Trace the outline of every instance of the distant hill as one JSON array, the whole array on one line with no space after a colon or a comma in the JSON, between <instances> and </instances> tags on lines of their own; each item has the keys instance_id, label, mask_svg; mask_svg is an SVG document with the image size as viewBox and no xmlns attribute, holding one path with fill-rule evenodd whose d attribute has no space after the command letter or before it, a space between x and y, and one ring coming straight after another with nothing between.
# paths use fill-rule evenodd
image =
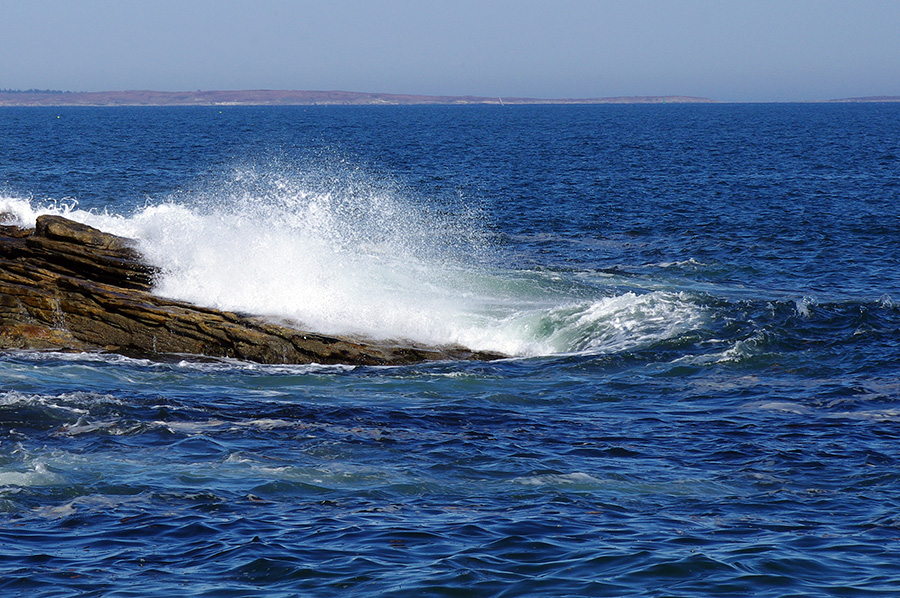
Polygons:
<instances>
[{"instance_id":1,"label":"distant hill","mask_svg":"<svg viewBox=\"0 0 900 598\"><path fill-rule=\"evenodd\" d=\"M236 91L200 91L166 92L141 90L134 91L79 92L44 90L0 90L0 106L183 106L187 105L208 106L253 105L418 105L427 104L450 105L491 104L547 104L712 103L711 99L685 96L647 96L574 99L553 99L462 96L438 96L330 91L248 90Z\"/></svg>"}]
</instances>

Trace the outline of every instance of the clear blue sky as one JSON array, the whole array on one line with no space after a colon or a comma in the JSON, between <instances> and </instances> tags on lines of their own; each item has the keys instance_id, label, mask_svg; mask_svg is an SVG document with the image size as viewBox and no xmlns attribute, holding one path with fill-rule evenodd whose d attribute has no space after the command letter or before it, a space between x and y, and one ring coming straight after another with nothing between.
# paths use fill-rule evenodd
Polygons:
<instances>
[{"instance_id":1,"label":"clear blue sky","mask_svg":"<svg viewBox=\"0 0 900 598\"><path fill-rule=\"evenodd\" d=\"M338 90L421 94L550 97L593 97L629 95L693 95L728 101L799 101L873 95L900 95L900 0L551 0L145 0L0 0L0 88L87 91L142 89L165 90L278 89Z\"/></svg>"}]
</instances>

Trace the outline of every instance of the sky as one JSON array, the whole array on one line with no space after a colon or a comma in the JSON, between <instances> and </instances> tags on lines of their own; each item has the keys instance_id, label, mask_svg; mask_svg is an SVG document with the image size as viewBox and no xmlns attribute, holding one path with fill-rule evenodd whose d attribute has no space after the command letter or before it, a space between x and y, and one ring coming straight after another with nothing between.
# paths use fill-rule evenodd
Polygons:
<instances>
[{"instance_id":1,"label":"sky","mask_svg":"<svg viewBox=\"0 0 900 598\"><path fill-rule=\"evenodd\" d=\"M408 94L554 98L666 95L689 95L724 101L810 101L876 95L900 95L900 0L291 0L0 0L0 89L44 89L78 91L152 90L169 91L259 89L333 90Z\"/></svg>"}]
</instances>

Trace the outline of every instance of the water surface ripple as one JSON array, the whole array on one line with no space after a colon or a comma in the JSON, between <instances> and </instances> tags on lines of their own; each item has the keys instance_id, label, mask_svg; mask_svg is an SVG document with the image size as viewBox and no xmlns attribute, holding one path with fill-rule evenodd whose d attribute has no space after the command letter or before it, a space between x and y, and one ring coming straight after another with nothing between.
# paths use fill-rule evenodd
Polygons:
<instances>
[{"instance_id":1,"label":"water surface ripple","mask_svg":"<svg viewBox=\"0 0 900 598\"><path fill-rule=\"evenodd\" d=\"M164 271L157 292L300 322L315 328L507 349L514 357L491 363L438 362L405 367L275 366L180 356L155 360L103 354L10 351L0 354L0 594L25 597L270 596L895 596L900 586L900 277L897 273L900 177L900 105L537 106L533 107L82 108L0 110L0 211L26 224L39 213L56 212L135 237Z\"/></svg>"}]
</instances>

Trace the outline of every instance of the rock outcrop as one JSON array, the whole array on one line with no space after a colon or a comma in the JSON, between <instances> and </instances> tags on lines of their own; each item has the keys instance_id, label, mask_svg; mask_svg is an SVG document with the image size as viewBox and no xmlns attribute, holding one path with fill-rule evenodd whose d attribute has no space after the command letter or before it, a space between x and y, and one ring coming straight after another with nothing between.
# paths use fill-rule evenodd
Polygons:
<instances>
[{"instance_id":1,"label":"rock outcrop","mask_svg":"<svg viewBox=\"0 0 900 598\"><path fill-rule=\"evenodd\" d=\"M305 332L260 318L206 308L153 295L152 290L155 269L143 262L131 241L58 216L46 215L38 217L34 230L0 224L0 349L54 349L84 351L105 351L136 355L185 354L233 358L264 363L302 363L387 365L413 363L427 360L496 359L503 355L471 351L460 346L426 347L410 343L376 342Z\"/></svg>"}]
</instances>

